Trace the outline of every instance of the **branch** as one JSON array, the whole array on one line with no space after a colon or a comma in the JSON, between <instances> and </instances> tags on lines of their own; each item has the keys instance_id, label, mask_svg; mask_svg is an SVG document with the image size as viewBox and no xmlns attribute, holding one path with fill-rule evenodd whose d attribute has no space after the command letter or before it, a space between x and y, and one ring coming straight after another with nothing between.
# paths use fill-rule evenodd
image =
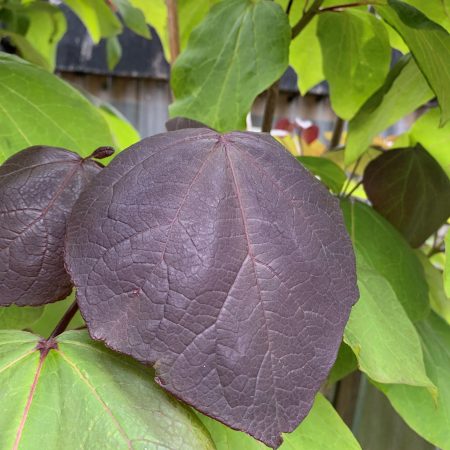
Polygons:
<instances>
[{"instance_id":1,"label":"branch","mask_svg":"<svg viewBox=\"0 0 450 450\"><path fill-rule=\"evenodd\" d=\"M179 32L178 19L177 0L166 0L168 20L169 43L171 58L172 65L180 53L180 43Z\"/></svg>"},{"instance_id":2,"label":"branch","mask_svg":"<svg viewBox=\"0 0 450 450\"><path fill-rule=\"evenodd\" d=\"M47 340L48 341L65 331L65 330L74 316L78 310L78 305L76 299L64 314L63 316Z\"/></svg>"},{"instance_id":3,"label":"branch","mask_svg":"<svg viewBox=\"0 0 450 450\"><path fill-rule=\"evenodd\" d=\"M339 117L337 117L334 127L333 132L328 150L332 150L338 147L340 143L342 135L344 128L345 121Z\"/></svg>"},{"instance_id":4,"label":"branch","mask_svg":"<svg viewBox=\"0 0 450 450\"><path fill-rule=\"evenodd\" d=\"M325 0L314 0L314 1L310 8L306 11L298 22L294 26L292 29L292 40L299 35L304 28L309 24L316 14L320 11L320 7Z\"/></svg>"},{"instance_id":5,"label":"branch","mask_svg":"<svg viewBox=\"0 0 450 450\"><path fill-rule=\"evenodd\" d=\"M326 12L330 12L344 10L344 9L349 8L361 6L372 6L370 5L378 6L376 5L382 6L382 4L377 2L371 1L359 1L361 2L347 3L349 4L336 5L324 8L322 8L317 12L321 13Z\"/></svg>"}]
</instances>

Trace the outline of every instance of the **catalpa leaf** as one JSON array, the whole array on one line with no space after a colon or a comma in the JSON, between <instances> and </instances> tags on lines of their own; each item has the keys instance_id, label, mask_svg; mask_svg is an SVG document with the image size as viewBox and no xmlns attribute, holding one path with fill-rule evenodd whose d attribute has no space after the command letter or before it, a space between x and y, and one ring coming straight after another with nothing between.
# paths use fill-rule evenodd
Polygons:
<instances>
[{"instance_id":1,"label":"catalpa leaf","mask_svg":"<svg viewBox=\"0 0 450 450\"><path fill-rule=\"evenodd\" d=\"M78 290L77 298L92 337L103 341L112 348L155 366L158 383L174 395L209 416L249 434L275 448L282 444L281 433L292 431L307 414L319 389L335 359L351 307L358 297L353 252L336 199L270 136L236 132L222 135L208 129L186 129L159 135L143 140L114 159L81 196L70 219L66 240L66 265Z\"/></svg>"},{"instance_id":2,"label":"catalpa leaf","mask_svg":"<svg viewBox=\"0 0 450 450\"><path fill-rule=\"evenodd\" d=\"M72 208L80 193L101 169L100 165L90 159L83 159L76 154L61 148L36 146L25 149L8 159L0 168L0 306L13 304L35 306L63 299L70 293L72 286L64 267L63 254L63 242L67 220ZM95 156L99 157L104 149L100 149Z\"/></svg>"},{"instance_id":3,"label":"catalpa leaf","mask_svg":"<svg viewBox=\"0 0 450 450\"><path fill-rule=\"evenodd\" d=\"M369 163L364 172L363 185L369 199L375 209L395 226L405 237L413 247L418 247L435 231L443 224L450 215L450 180L438 162L421 146L417 145L416 147L394 149L383 154Z\"/></svg>"}]
</instances>

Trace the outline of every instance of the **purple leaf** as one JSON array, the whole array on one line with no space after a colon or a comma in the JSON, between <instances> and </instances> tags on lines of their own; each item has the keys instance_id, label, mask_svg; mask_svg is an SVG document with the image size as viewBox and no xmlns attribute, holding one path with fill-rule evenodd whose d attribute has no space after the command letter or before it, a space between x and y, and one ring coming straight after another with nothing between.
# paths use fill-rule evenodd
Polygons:
<instances>
[{"instance_id":1,"label":"purple leaf","mask_svg":"<svg viewBox=\"0 0 450 450\"><path fill-rule=\"evenodd\" d=\"M165 124L167 131L173 131L190 128L211 128L201 122L192 119L181 117L176 117L168 120Z\"/></svg>"},{"instance_id":2,"label":"purple leaf","mask_svg":"<svg viewBox=\"0 0 450 450\"><path fill-rule=\"evenodd\" d=\"M447 220L450 214L450 181L446 173L439 164L420 144L415 147L393 149L372 160L365 169L363 179L363 186L368 198L372 203L374 208L399 230L413 247L418 247Z\"/></svg>"},{"instance_id":3,"label":"purple leaf","mask_svg":"<svg viewBox=\"0 0 450 450\"><path fill-rule=\"evenodd\" d=\"M10 304L36 306L63 299L72 291L72 284L64 268L63 251L66 222L72 208L80 193L90 181L102 169L99 164L88 159L82 159L76 154L64 149L50 147L36 146L25 149L8 159L0 168L0 305L5 306Z\"/></svg>"},{"instance_id":4,"label":"purple leaf","mask_svg":"<svg viewBox=\"0 0 450 450\"><path fill-rule=\"evenodd\" d=\"M69 222L66 244L66 264L77 288L79 306L93 338L101 340L112 348L155 366L157 382L172 394L206 414L233 428L242 430L275 448L282 444L281 433L292 431L307 414L318 391L335 359L351 307L358 297L353 252L336 199L270 136L238 132L222 135L208 129L185 129L155 136L144 140L118 155L81 196Z\"/></svg>"}]
</instances>

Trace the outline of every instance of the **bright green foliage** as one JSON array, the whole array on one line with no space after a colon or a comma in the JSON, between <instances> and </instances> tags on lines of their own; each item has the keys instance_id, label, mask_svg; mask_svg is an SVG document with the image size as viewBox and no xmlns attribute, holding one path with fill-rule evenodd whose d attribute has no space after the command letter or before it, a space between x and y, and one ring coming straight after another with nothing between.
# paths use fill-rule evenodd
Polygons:
<instances>
[{"instance_id":1,"label":"bright green foliage","mask_svg":"<svg viewBox=\"0 0 450 450\"><path fill-rule=\"evenodd\" d=\"M443 273L432 264L422 251L417 250L416 253L423 266L425 277L426 278L429 290L429 298L432 309L450 324L450 299L446 294L444 288Z\"/></svg>"},{"instance_id":2,"label":"bright green foliage","mask_svg":"<svg viewBox=\"0 0 450 450\"><path fill-rule=\"evenodd\" d=\"M300 163L315 175L319 177L324 184L335 193L340 193L346 179L345 172L334 162L328 159L310 156L301 156L296 158Z\"/></svg>"},{"instance_id":3,"label":"bright green foliage","mask_svg":"<svg viewBox=\"0 0 450 450\"><path fill-rule=\"evenodd\" d=\"M284 441L279 450L360 450L361 448L355 438L331 405L320 393L316 397L315 401L311 410L306 418L294 432L283 435ZM241 432L235 431L208 417L198 414L200 419L209 432L213 440L217 450L268 450L266 446L247 435Z\"/></svg>"},{"instance_id":4,"label":"bright green foliage","mask_svg":"<svg viewBox=\"0 0 450 450\"><path fill-rule=\"evenodd\" d=\"M439 24L445 28L450 33L450 0L404 0L404 2L418 9L424 14L431 20Z\"/></svg>"},{"instance_id":5,"label":"bright green foliage","mask_svg":"<svg viewBox=\"0 0 450 450\"><path fill-rule=\"evenodd\" d=\"M98 43L102 37L110 37L122 32L122 26L118 18L104 0L65 0L65 3L70 7L83 23L88 31L94 43Z\"/></svg>"},{"instance_id":6,"label":"bright green foliage","mask_svg":"<svg viewBox=\"0 0 450 450\"><path fill-rule=\"evenodd\" d=\"M450 34L443 28L431 21L417 9L397 0L389 0L389 6L382 6L377 9L381 16L398 31L410 49L419 66L437 97L441 108L441 124L446 123L450 118Z\"/></svg>"},{"instance_id":7,"label":"bright green foliage","mask_svg":"<svg viewBox=\"0 0 450 450\"><path fill-rule=\"evenodd\" d=\"M59 450L62 446L67 450L83 448L90 449L108 448L121 449L154 449L165 448L201 450L214 449L207 434L192 414L183 406L168 396L153 383L151 371L131 359L110 351L100 344L91 341L86 331L69 331L58 337L58 348L42 354L35 348L39 338L26 332L14 331L0 331L0 354L2 363L0 369L2 413L0 417L0 448L12 448L15 442L19 449L34 449Z\"/></svg>"},{"instance_id":8,"label":"bright green foliage","mask_svg":"<svg viewBox=\"0 0 450 450\"><path fill-rule=\"evenodd\" d=\"M12 305L12 306L0 308L0 329L21 329L28 328L38 320L42 315L44 311L44 307L19 307Z\"/></svg>"},{"instance_id":9,"label":"bright green foliage","mask_svg":"<svg viewBox=\"0 0 450 450\"><path fill-rule=\"evenodd\" d=\"M28 3L10 2L0 6L0 22L4 25L0 32L0 37L9 37L21 56L30 61L48 70L53 71L55 66L56 50L58 43L66 31L66 20L62 11L57 7L42 1Z\"/></svg>"},{"instance_id":10,"label":"bright green foliage","mask_svg":"<svg viewBox=\"0 0 450 450\"><path fill-rule=\"evenodd\" d=\"M126 118L118 111L110 105L105 103L99 106L99 111L105 119L109 126L114 139L114 147L119 150L122 150L134 144L140 140L140 136L138 132Z\"/></svg>"},{"instance_id":11,"label":"bright green foliage","mask_svg":"<svg viewBox=\"0 0 450 450\"><path fill-rule=\"evenodd\" d=\"M291 42L289 63L297 73L298 77L298 87L303 96L313 87L319 83L325 78L322 67L322 53L319 40L316 33L317 29L318 19L314 18L308 26Z\"/></svg>"},{"instance_id":12,"label":"bright green foliage","mask_svg":"<svg viewBox=\"0 0 450 450\"><path fill-rule=\"evenodd\" d=\"M412 58L404 56L394 67L389 74L383 86L365 103L357 114L349 123L348 135L345 154L345 161L346 165L350 164L365 152L375 136L432 98L433 94L422 74Z\"/></svg>"},{"instance_id":13,"label":"bright green foliage","mask_svg":"<svg viewBox=\"0 0 450 450\"><path fill-rule=\"evenodd\" d=\"M435 389L432 383L427 376L425 371L420 340L414 326L405 312L389 282L366 263L363 256L357 251L357 270L360 299L352 309L344 334L345 341L353 350L358 360L359 368L375 381L393 384L405 384L419 386L425 386L431 389Z\"/></svg>"},{"instance_id":14,"label":"bright green foliage","mask_svg":"<svg viewBox=\"0 0 450 450\"><path fill-rule=\"evenodd\" d=\"M412 140L421 144L441 165L450 178L450 124L448 123L440 128L440 111L436 108L432 108L420 117L413 125L409 133Z\"/></svg>"},{"instance_id":15,"label":"bright green foliage","mask_svg":"<svg viewBox=\"0 0 450 450\"><path fill-rule=\"evenodd\" d=\"M330 99L334 110L339 117L346 119L352 118L366 100L382 85L389 70L391 53L387 31L381 22L373 15L363 11L356 10L352 11L348 10L338 13L330 12L324 13L319 16L317 33L320 41L323 57L323 70L330 87Z\"/></svg>"},{"instance_id":16,"label":"bright green foliage","mask_svg":"<svg viewBox=\"0 0 450 450\"><path fill-rule=\"evenodd\" d=\"M186 49L180 56L173 67L171 83L176 99L170 108L171 116L182 116L198 120L220 131L244 128L246 116L255 97L280 77L287 67L290 36L291 32L287 19L280 6L268 0L227 0L216 5L201 24L192 33Z\"/></svg>"},{"instance_id":17,"label":"bright green foliage","mask_svg":"<svg viewBox=\"0 0 450 450\"><path fill-rule=\"evenodd\" d=\"M378 274L386 279L392 288L397 298L407 313L411 320L416 321L424 317L429 312L428 291L421 265L414 252L398 231L370 207L360 202L343 201L341 205L346 225L356 250L364 259L365 264Z\"/></svg>"},{"instance_id":18,"label":"bright green foliage","mask_svg":"<svg viewBox=\"0 0 450 450\"><path fill-rule=\"evenodd\" d=\"M151 39L150 31L146 23L146 20L144 14L141 9L137 8L130 3L130 0L113 0L114 5L117 7L127 27L137 34L146 38Z\"/></svg>"},{"instance_id":19,"label":"bright green foliage","mask_svg":"<svg viewBox=\"0 0 450 450\"><path fill-rule=\"evenodd\" d=\"M446 322L432 312L424 321L418 323L417 327L423 343L425 364L428 375L438 389L438 396L433 399L426 388L398 385L377 385L377 387L385 393L396 410L411 428L438 447L444 449L450 449L449 419L450 415L450 328Z\"/></svg>"},{"instance_id":20,"label":"bright green foliage","mask_svg":"<svg viewBox=\"0 0 450 450\"><path fill-rule=\"evenodd\" d=\"M113 144L113 139L106 122L93 105L68 84L50 74L44 70L17 58L0 52L0 162L23 148L34 145L46 145L63 147L77 152L87 157L96 147Z\"/></svg>"}]
</instances>

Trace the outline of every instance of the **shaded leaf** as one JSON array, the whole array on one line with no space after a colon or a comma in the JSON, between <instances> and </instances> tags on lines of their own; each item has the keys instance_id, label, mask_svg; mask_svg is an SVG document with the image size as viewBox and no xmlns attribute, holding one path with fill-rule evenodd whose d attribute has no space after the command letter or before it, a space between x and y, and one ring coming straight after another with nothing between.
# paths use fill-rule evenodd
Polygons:
<instances>
[{"instance_id":1,"label":"shaded leaf","mask_svg":"<svg viewBox=\"0 0 450 450\"><path fill-rule=\"evenodd\" d=\"M441 110L441 124L445 124L450 118L450 91L448 87L450 83L450 34L446 30L429 19L417 9L407 4L397 0L389 0L388 5L377 7L377 11L391 26L397 30L410 49L418 65L438 99Z\"/></svg>"},{"instance_id":2,"label":"shaded leaf","mask_svg":"<svg viewBox=\"0 0 450 450\"><path fill-rule=\"evenodd\" d=\"M413 125L409 133L411 138L416 142L421 144L440 164L450 178L450 124L448 123L444 126L440 127L440 111L436 108L432 108L420 117Z\"/></svg>"},{"instance_id":3,"label":"shaded leaf","mask_svg":"<svg viewBox=\"0 0 450 450\"><path fill-rule=\"evenodd\" d=\"M439 164L419 145L413 148L401 148L388 151L370 162L364 171L363 184L366 193L374 208L399 230L413 247L418 247L450 217L450 180Z\"/></svg>"},{"instance_id":4,"label":"shaded leaf","mask_svg":"<svg viewBox=\"0 0 450 450\"><path fill-rule=\"evenodd\" d=\"M357 265L358 283L360 291L360 300L352 309L344 334L345 341L353 350L357 356L359 368L373 380L384 383L403 384L428 387L431 392L435 392L435 387L426 375L420 340L415 328L405 312L389 282L366 263L363 256L357 251Z\"/></svg>"},{"instance_id":5,"label":"shaded leaf","mask_svg":"<svg viewBox=\"0 0 450 450\"><path fill-rule=\"evenodd\" d=\"M289 63L297 73L299 90L303 96L312 88L319 83L325 78L322 67L322 52L319 40L316 33L317 29L318 18L316 16L301 33L290 44Z\"/></svg>"},{"instance_id":6,"label":"shaded leaf","mask_svg":"<svg viewBox=\"0 0 450 450\"><path fill-rule=\"evenodd\" d=\"M21 149L33 145L45 145L69 148L83 156L88 156L96 147L113 144L113 140L106 122L93 105L71 86L49 73L16 57L0 52L0 83L3 87L0 91L0 163Z\"/></svg>"},{"instance_id":7,"label":"shaded leaf","mask_svg":"<svg viewBox=\"0 0 450 450\"><path fill-rule=\"evenodd\" d=\"M156 366L158 384L204 413L276 447L281 444L280 433L292 431L306 415L319 388L335 359L350 308L357 298L353 254L336 199L270 136L251 133L233 133L222 135L208 129L185 129L155 136L144 140L117 156L81 197L71 218L66 240L66 263L77 288L77 299L92 336L115 349Z\"/></svg>"},{"instance_id":8,"label":"shaded leaf","mask_svg":"<svg viewBox=\"0 0 450 450\"><path fill-rule=\"evenodd\" d=\"M167 131L174 131L189 128L209 128L204 124L198 121L182 117L174 117L176 118L169 119L165 124Z\"/></svg>"},{"instance_id":9,"label":"shaded leaf","mask_svg":"<svg viewBox=\"0 0 450 450\"><path fill-rule=\"evenodd\" d=\"M191 118L202 122L220 131L245 128L245 118L256 96L278 79L287 68L289 47L291 32L286 15L278 4L268 0L227 0L214 6L205 19L192 33L186 49L177 59L172 69L171 83L176 100L170 107L170 115Z\"/></svg>"},{"instance_id":10,"label":"shaded leaf","mask_svg":"<svg viewBox=\"0 0 450 450\"><path fill-rule=\"evenodd\" d=\"M332 368L328 376L327 380L327 384L330 385L337 382L356 370L358 366L357 360L355 355L351 348L344 342L342 342L335 363Z\"/></svg>"},{"instance_id":11,"label":"shaded leaf","mask_svg":"<svg viewBox=\"0 0 450 450\"><path fill-rule=\"evenodd\" d=\"M28 328L37 321L42 315L44 311L44 307L18 307L13 305L8 307L0 307L0 329L21 329Z\"/></svg>"},{"instance_id":12,"label":"shaded leaf","mask_svg":"<svg viewBox=\"0 0 450 450\"><path fill-rule=\"evenodd\" d=\"M113 70L120 60L122 55L122 50L120 42L116 36L113 36L106 39L106 45L107 63L109 70Z\"/></svg>"},{"instance_id":13,"label":"shaded leaf","mask_svg":"<svg viewBox=\"0 0 450 450\"><path fill-rule=\"evenodd\" d=\"M105 38L114 36L118 34L122 31L122 26L119 20L112 10L104 0L64 0L64 2L79 18L83 22L91 37L93 42L97 44L101 38Z\"/></svg>"},{"instance_id":14,"label":"shaded leaf","mask_svg":"<svg viewBox=\"0 0 450 450\"><path fill-rule=\"evenodd\" d=\"M450 233L448 230L447 233L445 237L445 255L444 276L444 287L447 297L449 297L450 299Z\"/></svg>"},{"instance_id":15,"label":"shaded leaf","mask_svg":"<svg viewBox=\"0 0 450 450\"><path fill-rule=\"evenodd\" d=\"M427 282L429 291L429 298L432 309L438 314L450 323L450 298L445 294L443 276L442 272L435 267L433 265L427 257L422 251L418 250L416 253L422 264Z\"/></svg>"},{"instance_id":16,"label":"shaded leaf","mask_svg":"<svg viewBox=\"0 0 450 450\"><path fill-rule=\"evenodd\" d=\"M407 56L399 60L390 72L384 84L362 107L357 114L349 123L348 135L345 153L345 161L347 165L357 160L368 148L375 136L429 100L434 96L425 79L412 58Z\"/></svg>"},{"instance_id":17,"label":"shaded leaf","mask_svg":"<svg viewBox=\"0 0 450 450\"><path fill-rule=\"evenodd\" d=\"M207 434L191 412L163 393L151 380L151 371L131 360L108 350L101 345L90 340L86 332L70 331L58 337L57 342L39 343L39 338L29 333L14 331L0 331L0 400L3 408L0 417L0 448L8 448L60 450L62 441L66 450L102 448L120 449L157 448L196 450L210 450L214 448ZM35 349L38 344L43 351Z\"/></svg>"},{"instance_id":18,"label":"shaded leaf","mask_svg":"<svg viewBox=\"0 0 450 450\"><path fill-rule=\"evenodd\" d=\"M315 398L313 406L308 415L299 427L292 433L283 435L284 441L279 450L360 450L361 448L351 432L325 397L319 393ZM258 442L242 432L235 431L208 417L197 414L200 419L209 432L213 440L217 450L235 450L239 449L252 450L265 450L269 448L263 444Z\"/></svg>"},{"instance_id":19,"label":"shaded leaf","mask_svg":"<svg viewBox=\"0 0 450 450\"><path fill-rule=\"evenodd\" d=\"M416 321L426 316L429 311L428 290L421 265L414 252L402 236L390 223L368 206L358 201L343 201L341 205L348 230L356 250L364 259L367 266L385 278L391 286L410 319Z\"/></svg>"},{"instance_id":20,"label":"shaded leaf","mask_svg":"<svg viewBox=\"0 0 450 450\"><path fill-rule=\"evenodd\" d=\"M88 159L84 160L77 155L61 148L41 147L36 146L25 149L8 159L0 168L0 265L0 305L4 306L12 304L37 306L63 299L71 292L72 284L64 269L63 252L63 243L67 220L72 208L80 193L101 169L97 163Z\"/></svg>"},{"instance_id":21,"label":"shaded leaf","mask_svg":"<svg viewBox=\"0 0 450 450\"><path fill-rule=\"evenodd\" d=\"M432 312L425 320L418 323L417 328L422 339L426 369L429 376L438 389L438 398L432 398L426 388L401 385L385 385L377 384L377 387L385 393L393 406L408 425L420 435L438 447L445 449L450 448L449 418L450 414L450 357L450 326L442 319Z\"/></svg>"},{"instance_id":22,"label":"shaded leaf","mask_svg":"<svg viewBox=\"0 0 450 450\"><path fill-rule=\"evenodd\" d=\"M300 163L314 174L320 178L323 183L335 193L340 193L346 179L345 173L337 164L330 160L324 158L308 156L300 156L296 158Z\"/></svg>"},{"instance_id":23,"label":"shaded leaf","mask_svg":"<svg viewBox=\"0 0 450 450\"><path fill-rule=\"evenodd\" d=\"M381 22L372 14L358 10L346 10L338 13L334 12L323 13L319 15L317 32L322 50L323 60L323 70L330 87L330 98L333 109L340 118L347 119L352 118L366 100L382 85L389 70L391 51L387 31Z\"/></svg>"}]
</instances>

